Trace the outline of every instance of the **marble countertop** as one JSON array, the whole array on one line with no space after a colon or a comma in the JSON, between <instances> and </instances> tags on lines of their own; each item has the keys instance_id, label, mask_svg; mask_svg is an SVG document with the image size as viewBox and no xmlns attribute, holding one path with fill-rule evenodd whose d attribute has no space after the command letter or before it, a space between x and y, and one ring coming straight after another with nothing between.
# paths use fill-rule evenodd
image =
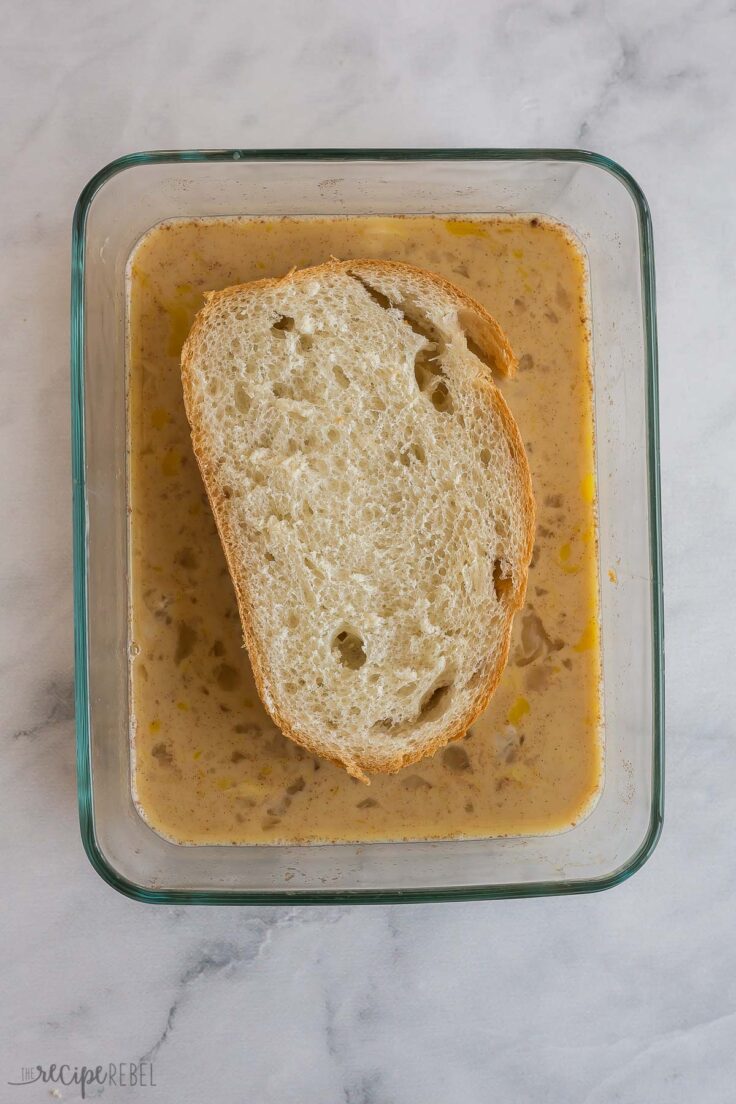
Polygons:
<instances>
[{"instance_id":1,"label":"marble countertop","mask_svg":"<svg viewBox=\"0 0 736 1104\"><path fill-rule=\"evenodd\" d=\"M229 0L204 8L190 0L136 0L112 4L12 0L4 22L0 84L4 104L0 254L4 399L0 412L3 538L0 548L3 870L0 1101L79 1100L79 1087L11 1086L27 1065L152 1061L156 1087L106 1087L105 1101L247 1102L251 1104L488 1104L725 1104L736 1093L736 845L736 679L731 671L736 607L728 581L736 538L736 373L732 364L736 237L732 191L736 165L736 8L725 0L672 0L666 3L482 0L348 4L333 0ZM68 365L69 244L72 207L83 184L104 162L134 149L209 146L581 146L609 154L634 173L652 203L659 303L668 701L667 815L663 840L647 866L623 886L596 896L488 903L354 908L180 908L143 906L122 898L99 879L83 854L78 832L74 769Z\"/></svg>"}]
</instances>

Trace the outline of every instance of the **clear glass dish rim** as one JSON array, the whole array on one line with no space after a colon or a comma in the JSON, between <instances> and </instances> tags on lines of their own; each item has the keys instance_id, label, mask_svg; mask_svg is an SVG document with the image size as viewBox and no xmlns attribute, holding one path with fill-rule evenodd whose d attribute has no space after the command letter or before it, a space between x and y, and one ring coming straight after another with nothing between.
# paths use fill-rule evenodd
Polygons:
<instances>
[{"instance_id":1,"label":"clear glass dish rim","mask_svg":"<svg viewBox=\"0 0 736 1104\"><path fill-rule=\"evenodd\" d=\"M126 896L142 902L169 904L361 904L462 901L551 896L602 891L621 883L642 867L652 854L661 835L664 807L664 646L658 405L658 372L653 235L648 203L638 183L621 165L606 156L583 150L562 148L366 149L254 149L164 150L136 152L115 159L96 172L80 193L73 216L71 279L71 400L73 511L73 579L77 790L82 844L93 867L106 882ZM94 820L89 719L88 650L87 628L88 612L86 541L87 525L84 409L85 379L84 329L85 232L88 213L97 191L116 174L142 165L229 162L385 161L558 161L590 164L614 175L628 191L635 205L640 234L647 411L647 451L650 561L652 574L652 785L649 824L645 839L625 864L601 878L515 884L510 883L381 890L283 890L275 891L150 889L127 880L111 867L98 843Z\"/></svg>"}]
</instances>

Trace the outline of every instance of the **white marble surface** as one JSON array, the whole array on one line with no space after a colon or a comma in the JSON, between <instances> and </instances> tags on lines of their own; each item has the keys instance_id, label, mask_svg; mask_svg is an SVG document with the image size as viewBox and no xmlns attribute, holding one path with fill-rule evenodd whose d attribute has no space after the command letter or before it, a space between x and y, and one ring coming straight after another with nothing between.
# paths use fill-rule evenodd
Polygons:
<instances>
[{"instance_id":1,"label":"white marble surface","mask_svg":"<svg viewBox=\"0 0 736 1104\"><path fill-rule=\"evenodd\" d=\"M736 8L726 0L589 0L376 0L372 2L229 0L207 6L191 1L12 0L4 9L0 79L3 120L0 256L3 401L0 409L3 539L0 545L3 875L0 1101L50 1100L48 1087L9 1088L24 1064L154 1059L157 1089L107 1089L104 1100L298 1104L487 1104L723 1104L736 1098L736 818L734 630L736 607L728 580L736 542L736 379L733 331L736 242L732 193L736 166ZM73 759L68 370L68 304L70 217L79 189L97 168L119 154L140 148L206 146L371 146L580 145L611 154L637 176L653 206L659 299L668 694L668 803L664 840L645 869L618 889L592 897L434 906L298 909L162 908L132 904L101 882L83 855L78 835Z\"/></svg>"}]
</instances>

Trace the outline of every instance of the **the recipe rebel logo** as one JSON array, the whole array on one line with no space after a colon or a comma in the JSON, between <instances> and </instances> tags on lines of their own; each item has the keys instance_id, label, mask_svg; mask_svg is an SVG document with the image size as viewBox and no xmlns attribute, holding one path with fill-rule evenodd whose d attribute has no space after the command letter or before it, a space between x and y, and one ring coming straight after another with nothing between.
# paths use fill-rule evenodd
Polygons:
<instances>
[{"instance_id":1,"label":"the recipe rebel logo","mask_svg":"<svg viewBox=\"0 0 736 1104\"><path fill-rule=\"evenodd\" d=\"M146 1061L136 1062L110 1062L93 1066L52 1063L47 1066L40 1065L22 1066L20 1080L9 1080L6 1084L14 1086L26 1086L36 1084L70 1087L78 1086L82 1099L86 1099L88 1090L95 1088L117 1087L122 1088L141 1088L156 1087L154 1076L153 1063ZM60 1097L62 1093L57 1089L51 1089L52 1096Z\"/></svg>"}]
</instances>

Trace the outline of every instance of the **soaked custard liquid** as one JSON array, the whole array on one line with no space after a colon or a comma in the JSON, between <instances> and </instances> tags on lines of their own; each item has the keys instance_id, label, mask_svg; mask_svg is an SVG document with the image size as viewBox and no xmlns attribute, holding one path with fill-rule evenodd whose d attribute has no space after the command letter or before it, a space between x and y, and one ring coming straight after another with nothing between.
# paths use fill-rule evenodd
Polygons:
<instances>
[{"instance_id":1,"label":"soaked custard liquid","mask_svg":"<svg viewBox=\"0 0 736 1104\"><path fill-rule=\"evenodd\" d=\"M568 829L590 809L601 783L602 762L593 423L586 320L585 269L580 253L562 228L540 219L349 218L175 220L155 227L138 243L129 263L129 426L131 691L134 795L139 812L156 831L180 843L271 843L427 839L543 834ZM491 705L462 740L393 776L376 776L367 787L283 737L259 703L242 637L232 586L192 449L182 396L178 355L204 292L324 261L331 256L404 260L440 273L482 302L503 326L520 361L517 377L501 385L526 443L537 502L537 536L525 610L516 617L509 663Z\"/></svg>"}]
</instances>

